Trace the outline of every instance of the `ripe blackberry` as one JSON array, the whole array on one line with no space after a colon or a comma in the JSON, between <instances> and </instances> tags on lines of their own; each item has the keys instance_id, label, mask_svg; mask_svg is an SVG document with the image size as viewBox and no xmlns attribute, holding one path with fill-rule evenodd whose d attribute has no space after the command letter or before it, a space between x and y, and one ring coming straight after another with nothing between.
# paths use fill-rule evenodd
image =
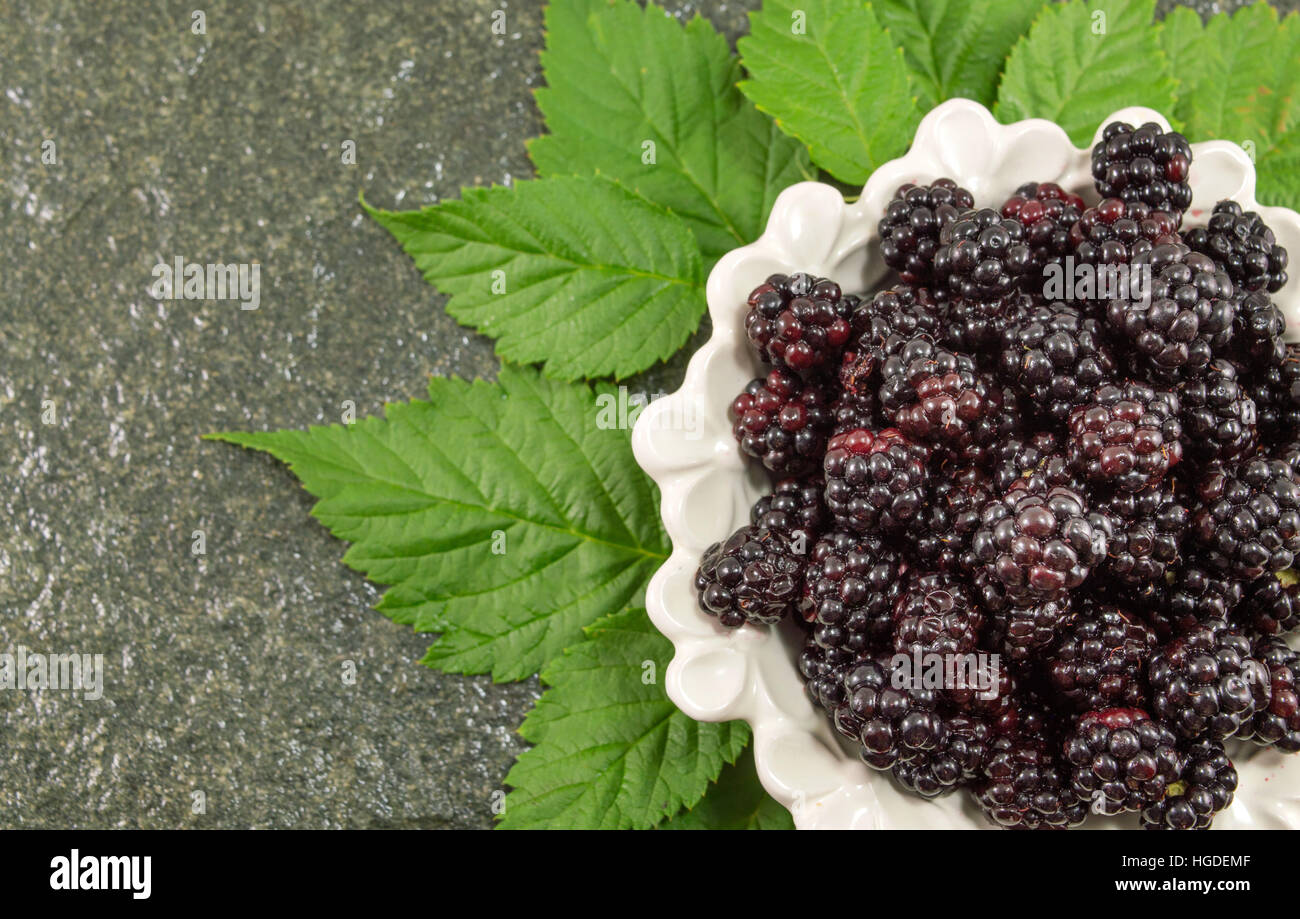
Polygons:
<instances>
[{"instance_id":1,"label":"ripe blackberry","mask_svg":"<svg viewBox=\"0 0 1300 919\"><path fill-rule=\"evenodd\" d=\"M1192 252L1180 244L1162 243L1133 258L1132 263L1151 270L1150 297L1146 299L1114 299L1107 304L1107 319L1111 328L1148 361L1153 372L1165 378L1186 378L1199 372L1224 351L1232 335L1236 307L1231 280L1206 256Z\"/></svg>"},{"instance_id":2,"label":"ripe blackberry","mask_svg":"<svg viewBox=\"0 0 1300 919\"><path fill-rule=\"evenodd\" d=\"M1264 291L1248 292L1239 287L1233 292L1236 303L1232 344L1234 357L1245 366L1269 366L1279 364L1286 360L1288 352L1283 336L1286 330L1286 321L1282 312Z\"/></svg>"},{"instance_id":3,"label":"ripe blackberry","mask_svg":"<svg viewBox=\"0 0 1300 919\"><path fill-rule=\"evenodd\" d=\"M896 762L891 770L896 779L906 788L923 797L932 798L948 793L955 788L972 781L980 775L994 736L994 729L982 718L959 714L945 718L945 739L937 750L908 760Z\"/></svg>"},{"instance_id":4,"label":"ripe blackberry","mask_svg":"<svg viewBox=\"0 0 1300 919\"><path fill-rule=\"evenodd\" d=\"M1128 203L1114 197L1105 199L1095 206L1084 210L1070 230L1070 243L1078 263L1096 266L1115 266L1129 264L1138 256L1149 253L1156 244L1174 241L1177 222L1171 215L1140 202ZM1111 297L1104 296L1101 290L1093 289L1090 295L1078 298L1084 303L1099 303L1123 293L1121 289L1110 291ZM1117 283L1122 278L1117 274L1113 277Z\"/></svg>"},{"instance_id":5,"label":"ripe blackberry","mask_svg":"<svg viewBox=\"0 0 1300 919\"><path fill-rule=\"evenodd\" d=\"M979 468L971 466L956 470L950 474L934 478L925 503L908 533L918 559L924 562L928 569L949 572L958 570L965 555L969 552L971 535L978 526L983 507L995 494L989 478Z\"/></svg>"},{"instance_id":6,"label":"ripe blackberry","mask_svg":"<svg viewBox=\"0 0 1300 919\"><path fill-rule=\"evenodd\" d=\"M1068 594L1027 605L1010 604L992 617L993 621L992 629L1001 645L1002 651L1012 662L1019 663L1027 661L1052 644L1075 617L1075 608Z\"/></svg>"},{"instance_id":7,"label":"ripe blackberry","mask_svg":"<svg viewBox=\"0 0 1300 919\"><path fill-rule=\"evenodd\" d=\"M857 659L869 651L887 646L892 633L894 608L905 584L906 564L898 553L888 547L876 536L837 531L824 537L815 544L809 556L800 608L804 619L812 623L815 642L830 652L832 664Z\"/></svg>"},{"instance_id":8,"label":"ripe blackberry","mask_svg":"<svg viewBox=\"0 0 1300 919\"><path fill-rule=\"evenodd\" d=\"M941 300L961 299L989 304L1001 302L1017 291L1020 279L1034 276L1041 267L1034 264L1032 251L1027 243L1024 225L1019 220L1004 217L994 209L968 210L944 226L939 238L940 244L933 261L935 296Z\"/></svg>"},{"instance_id":9,"label":"ripe blackberry","mask_svg":"<svg viewBox=\"0 0 1300 919\"><path fill-rule=\"evenodd\" d=\"M1087 816L1087 802L1079 798L1047 743L1026 731L1015 736L994 739L981 779L974 787L976 801L987 817L999 826L1016 829L1064 829L1081 824Z\"/></svg>"},{"instance_id":10,"label":"ripe blackberry","mask_svg":"<svg viewBox=\"0 0 1300 919\"><path fill-rule=\"evenodd\" d=\"M1181 421L1186 434L1189 458L1201 463L1226 462L1249 453L1254 446L1257 436L1255 404L1239 381L1236 367L1229 360L1219 359L1210 362L1200 375L1183 383L1179 388L1182 405Z\"/></svg>"},{"instance_id":11,"label":"ripe blackberry","mask_svg":"<svg viewBox=\"0 0 1300 919\"><path fill-rule=\"evenodd\" d=\"M1251 458L1230 470L1213 470L1198 483L1198 494L1204 504L1193 519L1189 534L1206 549L1205 560L1210 568L1250 581L1266 572L1278 572L1290 567L1295 553L1300 550L1300 480L1290 466L1280 460Z\"/></svg>"},{"instance_id":12,"label":"ripe blackberry","mask_svg":"<svg viewBox=\"0 0 1300 919\"><path fill-rule=\"evenodd\" d=\"M833 421L825 384L817 380L804 381L784 368L773 368L766 377L753 379L733 401L730 408L733 423L732 432L744 453L761 461L767 469L780 476L798 475L817 468L822 459Z\"/></svg>"},{"instance_id":13,"label":"ripe blackberry","mask_svg":"<svg viewBox=\"0 0 1300 919\"><path fill-rule=\"evenodd\" d=\"M1118 198L1126 202L1140 202L1180 218L1192 203L1192 192L1188 180L1193 151L1185 136L1176 132L1166 132L1156 123L1148 122L1135 129L1127 123L1113 122L1104 128L1101 139L1091 151L1092 173L1097 190L1104 198Z\"/></svg>"},{"instance_id":14,"label":"ripe blackberry","mask_svg":"<svg viewBox=\"0 0 1300 919\"><path fill-rule=\"evenodd\" d=\"M1268 443L1294 439L1300 430L1300 345L1286 345L1281 361L1256 366L1246 380L1246 393L1255 404L1257 429L1261 438Z\"/></svg>"},{"instance_id":15,"label":"ripe blackberry","mask_svg":"<svg viewBox=\"0 0 1300 919\"><path fill-rule=\"evenodd\" d=\"M828 279L798 273L790 276L778 274L772 275L749 295L745 327L748 338L765 359L780 367L787 367L799 373L806 373L820 367L835 365L841 350L851 337L851 317L858 304L857 297L842 294L839 285Z\"/></svg>"},{"instance_id":16,"label":"ripe blackberry","mask_svg":"<svg viewBox=\"0 0 1300 919\"><path fill-rule=\"evenodd\" d=\"M1277 292L1287 283L1288 250L1278 245L1273 232L1256 212L1243 212L1241 206L1232 200L1222 200L1215 205L1207 227L1190 230L1185 235L1185 242L1195 251L1203 253L1223 265L1235 284L1250 291Z\"/></svg>"},{"instance_id":17,"label":"ripe blackberry","mask_svg":"<svg viewBox=\"0 0 1300 919\"><path fill-rule=\"evenodd\" d=\"M1231 804L1238 782L1237 774L1221 743L1214 741L1202 741L1190 745L1186 751L1186 763L1178 782L1171 784L1164 799L1145 808L1141 815L1141 827L1150 830L1203 830L1209 828L1215 815L1224 810Z\"/></svg>"},{"instance_id":18,"label":"ripe blackberry","mask_svg":"<svg viewBox=\"0 0 1300 919\"><path fill-rule=\"evenodd\" d=\"M871 370L878 366L897 341L905 341L922 334L934 337L940 333L942 326L940 310L928 288L901 284L877 293L869 300L860 301L852 316L853 328L858 337L853 349L875 359L864 376L870 376Z\"/></svg>"},{"instance_id":19,"label":"ripe blackberry","mask_svg":"<svg viewBox=\"0 0 1300 919\"><path fill-rule=\"evenodd\" d=\"M938 710L938 696L934 691L910 685L895 688L888 655L863 659L845 673L843 682L845 698L835 709L833 717L836 729L843 735L861 744L860 755L867 765L880 770L888 769L900 760L909 761L939 750L947 738L947 725Z\"/></svg>"},{"instance_id":20,"label":"ripe blackberry","mask_svg":"<svg viewBox=\"0 0 1300 919\"><path fill-rule=\"evenodd\" d=\"M1055 646L1048 656L1047 676L1054 694L1075 711L1084 712L1115 707L1140 707L1146 703L1145 662L1156 646L1156 636L1144 623L1113 605L1102 603L1088 603L1075 620L1062 631Z\"/></svg>"},{"instance_id":21,"label":"ripe blackberry","mask_svg":"<svg viewBox=\"0 0 1300 919\"><path fill-rule=\"evenodd\" d=\"M993 489L998 493L1005 492L1013 483L1041 466L1047 458L1063 454L1063 444L1053 431L1039 431L1032 433L1016 433L1003 440L989 455L987 462L991 472Z\"/></svg>"},{"instance_id":22,"label":"ripe blackberry","mask_svg":"<svg viewBox=\"0 0 1300 919\"><path fill-rule=\"evenodd\" d=\"M1247 586L1246 595L1233 613L1233 620L1244 627L1264 636L1278 636L1300 628L1300 581L1295 572L1288 570L1258 578Z\"/></svg>"},{"instance_id":23,"label":"ripe blackberry","mask_svg":"<svg viewBox=\"0 0 1300 919\"><path fill-rule=\"evenodd\" d=\"M1027 274L1020 278L1022 287L1031 292L1042 290L1041 272L1049 264L1060 263L1072 252L1071 229L1086 209L1083 199L1067 192L1055 183L1031 183L1021 186L1001 207L1000 212L1003 217L1018 220L1025 228L1025 244L1029 247L1031 263L1038 269L1039 275Z\"/></svg>"},{"instance_id":24,"label":"ripe blackberry","mask_svg":"<svg viewBox=\"0 0 1300 919\"><path fill-rule=\"evenodd\" d=\"M1177 749L1178 739L1171 730L1151 718L1147 712L1133 708L1112 708L1085 713L1064 742L1065 758L1072 767L1071 781L1073 789L1080 798L1090 801L1092 811L1110 815L1137 811L1163 800L1170 786L1180 778L1185 764L1184 755Z\"/></svg>"},{"instance_id":25,"label":"ripe blackberry","mask_svg":"<svg viewBox=\"0 0 1300 919\"><path fill-rule=\"evenodd\" d=\"M904 281L910 283L928 283L932 277L932 263L937 249L940 231L963 211L973 207L973 196L950 179L940 178L927 185L904 184L896 192L879 224L882 256L887 265L896 270Z\"/></svg>"},{"instance_id":26,"label":"ripe blackberry","mask_svg":"<svg viewBox=\"0 0 1300 919\"><path fill-rule=\"evenodd\" d=\"M1239 580L1213 571L1194 563L1185 563L1173 569L1166 577L1166 584L1155 594L1154 601L1146 607L1149 622L1159 637L1166 639L1183 635L1193 631L1205 624L1225 619L1242 600L1244 584Z\"/></svg>"},{"instance_id":27,"label":"ripe blackberry","mask_svg":"<svg viewBox=\"0 0 1300 919\"><path fill-rule=\"evenodd\" d=\"M1119 492L1103 502L1100 508L1110 515L1107 557L1102 567L1106 575L1127 588L1142 588L1163 581L1168 567L1179 559L1182 542L1191 516L1174 490L1163 484L1137 492Z\"/></svg>"},{"instance_id":28,"label":"ripe blackberry","mask_svg":"<svg viewBox=\"0 0 1300 919\"><path fill-rule=\"evenodd\" d=\"M1004 333L1017 319L1036 304L1028 294L1018 293L1005 300L990 304L964 300L949 301L941 305L943 319L942 328L937 338L948 348L977 357L977 362L996 370L996 358ZM983 360L983 354L991 351L991 359Z\"/></svg>"},{"instance_id":29,"label":"ripe blackberry","mask_svg":"<svg viewBox=\"0 0 1300 919\"><path fill-rule=\"evenodd\" d=\"M1076 588L1085 580L1091 568L1105 558L1107 541L1104 530L1080 493L1064 487L1051 487L1030 479L1021 479L1003 495L986 505L981 515L981 525L972 538L972 555L990 577L1004 586L1008 596L1020 606L1059 598L1063 591Z\"/></svg>"},{"instance_id":30,"label":"ripe blackberry","mask_svg":"<svg viewBox=\"0 0 1300 919\"><path fill-rule=\"evenodd\" d=\"M1105 341L1101 324L1065 304L1047 304L1030 308L1004 331L1000 354L1000 371L1005 379L1042 412L1061 422L1066 421L1073 408L1089 401L1099 387L1114 379L1117 365Z\"/></svg>"},{"instance_id":31,"label":"ripe blackberry","mask_svg":"<svg viewBox=\"0 0 1300 919\"><path fill-rule=\"evenodd\" d=\"M841 649L826 649L810 634L806 639L797 664L808 694L814 702L828 714L844 700L843 677L848 668L852 666L856 659Z\"/></svg>"},{"instance_id":32,"label":"ripe blackberry","mask_svg":"<svg viewBox=\"0 0 1300 919\"><path fill-rule=\"evenodd\" d=\"M949 655L966 654L975 650L984 618L963 583L951 575L928 573L911 578L896 603L894 613L893 648L899 654L926 654Z\"/></svg>"},{"instance_id":33,"label":"ripe blackberry","mask_svg":"<svg viewBox=\"0 0 1300 919\"><path fill-rule=\"evenodd\" d=\"M761 498L751 507L750 520L755 527L779 531L787 537L796 538L801 532L807 544L811 544L820 536L828 518L822 499L823 483L816 479L787 478L777 483L772 493Z\"/></svg>"},{"instance_id":34,"label":"ripe blackberry","mask_svg":"<svg viewBox=\"0 0 1300 919\"><path fill-rule=\"evenodd\" d=\"M840 526L858 532L901 529L917 516L924 502L928 481L927 450L911 442L894 428L872 433L862 428L834 436L828 444L823 467L826 481L825 502Z\"/></svg>"},{"instance_id":35,"label":"ripe blackberry","mask_svg":"<svg viewBox=\"0 0 1300 919\"><path fill-rule=\"evenodd\" d=\"M1280 638L1267 635L1255 644L1254 655L1268 671L1270 680L1270 700L1268 706L1256 714L1248 729L1242 734L1261 746L1271 746L1288 753L1300 752L1300 696L1297 692L1297 679L1300 675L1300 656Z\"/></svg>"},{"instance_id":36,"label":"ripe blackberry","mask_svg":"<svg viewBox=\"0 0 1300 919\"><path fill-rule=\"evenodd\" d=\"M1181 426L1178 419L1179 401L1175 393L1130 380L1123 384L1107 384L1098 388L1091 401L1074 409L1070 416L1069 458L1073 466L1094 482L1131 492L1157 485L1182 457Z\"/></svg>"},{"instance_id":37,"label":"ripe blackberry","mask_svg":"<svg viewBox=\"0 0 1300 919\"><path fill-rule=\"evenodd\" d=\"M778 532L747 525L738 530L726 540L712 545L705 553L694 578L701 608L727 628L736 628L746 623L769 624L777 622L795 607L801 595L804 559L793 551L789 539Z\"/></svg>"},{"instance_id":38,"label":"ripe blackberry","mask_svg":"<svg viewBox=\"0 0 1300 919\"><path fill-rule=\"evenodd\" d=\"M1161 648L1150 659L1148 674L1153 710L1158 717L1186 739L1207 738L1218 741L1237 734L1250 724L1256 713L1268 706L1270 693L1269 675L1263 665L1251 657L1251 643L1245 636L1222 620L1210 620Z\"/></svg>"}]
</instances>

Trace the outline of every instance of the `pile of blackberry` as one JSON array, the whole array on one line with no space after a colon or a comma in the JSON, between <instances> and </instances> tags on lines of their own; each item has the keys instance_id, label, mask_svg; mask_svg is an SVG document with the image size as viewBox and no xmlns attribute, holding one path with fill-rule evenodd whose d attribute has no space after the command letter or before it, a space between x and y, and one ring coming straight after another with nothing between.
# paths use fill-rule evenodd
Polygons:
<instances>
[{"instance_id":1,"label":"pile of blackberry","mask_svg":"<svg viewBox=\"0 0 1300 919\"><path fill-rule=\"evenodd\" d=\"M1287 254L1259 215L1220 201L1204 228L1187 227L1192 151L1184 137L1152 125L1114 123L1094 149L1089 201L1050 182L1024 182L1004 201L980 201L949 178L901 187L879 220L882 255L896 275L868 297L852 296L835 280L802 273L772 275L749 296L744 327L765 370L731 404L734 434L742 451L769 471L775 486L753 509L749 524L706 551L695 579L701 607L723 627L769 627L785 619L804 634L799 666L810 695L868 764L924 798L966 789L993 824L1014 828L1067 828L1094 814L1132 813L1149 829L1201 829L1230 804L1238 779L1230 755L1244 741L1288 752L1300 750L1300 657L1285 640L1300 629L1300 482L1300 346L1285 343L1286 321L1270 297L1286 283ZM1095 283L1061 288L1060 269L1090 272Z\"/></svg>"}]
</instances>

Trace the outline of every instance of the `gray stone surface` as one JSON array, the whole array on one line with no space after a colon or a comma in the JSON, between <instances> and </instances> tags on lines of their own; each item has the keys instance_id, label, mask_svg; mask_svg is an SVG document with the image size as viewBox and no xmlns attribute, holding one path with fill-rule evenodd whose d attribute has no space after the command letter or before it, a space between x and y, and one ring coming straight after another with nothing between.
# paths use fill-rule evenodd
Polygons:
<instances>
[{"instance_id":1,"label":"gray stone surface","mask_svg":"<svg viewBox=\"0 0 1300 919\"><path fill-rule=\"evenodd\" d=\"M416 663L428 641L369 609L377 593L338 562L345 548L306 516L311 502L287 471L266 457L197 439L212 430L294 427L337 420L349 399L360 415L420 394L428 374L493 375L490 343L457 327L397 247L356 205L359 190L380 207L416 207L457 193L459 186L508 182L531 174L522 142L542 128L530 95L539 78L540 2L473 0L206 3L206 36L191 33L190 6L107 0L0 0L0 648L104 655L104 699L92 702L63 693L0 692L0 827L486 827L492 797L522 744L513 731L539 689L535 682L510 686L430 672ZM152 300L151 266L179 255L197 262L261 262L261 309L242 312L234 302ZM733 38L751 1L700 5ZM506 9L507 35L492 35L491 14ZM340 162L343 141L356 141L357 165ZM655 374L653 384L672 385L681 363ZM206 556L191 554L194 531L204 531ZM55 142L56 164L40 159L46 140Z\"/></svg>"}]
</instances>

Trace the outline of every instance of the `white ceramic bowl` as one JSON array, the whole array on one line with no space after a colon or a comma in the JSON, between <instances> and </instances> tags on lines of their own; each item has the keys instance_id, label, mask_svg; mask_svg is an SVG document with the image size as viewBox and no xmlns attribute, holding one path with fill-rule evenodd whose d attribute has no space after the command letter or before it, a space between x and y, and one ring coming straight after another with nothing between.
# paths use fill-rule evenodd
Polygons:
<instances>
[{"instance_id":1,"label":"white ceramic bowl","mask_svg":"<svg viewBox=\"0 0 1300 919\"><path fill-rule=\"evenodd\" d=\"M748 509L766 487L763 475L743 459L729 431L728 403L762 368L748 348L742 326L747 294L773 272L805 271L837 280L847 292L868 292L885 276L875 225L897 186L948 176L972 192L980 206L995 206L1026 180L1054 181L1094 202L1087 149L1074 149L1062 128L1041 119L1000 125L983 106L967 100L953 100L936 107L921 121L909 153L878 168L852 205L830 185L803 182L784 191L776 201L763 236L721 258L709 276L706 293L714 334L691 360L682 388L652 403L640 416L632 437L636 459L662 490L661 513L674 551L650 582L646 603L654 624L676 647L666 678L669 697L689 716L704 721L744 719L754 728L757 771L767 791L791 810L798 828L974 828L988 826L964 793L929 802L901 791L888 776L868 770L838 738L805 696L795 664L800 642L797 627L724 629L698 608L691 581L703 550L747 521ZM1234 805L1214 822L1216 827L1300 828L1300 761L1244 744L1233 756L1242 780ZM1294 211L1256 204L1254 164L1240 146L1219 140L1194 145L1193 204L1187 222L1204 223L1215 201L1228 197L1262 214L1289 251L1300 254L1300 217ZM1289 336L1300 339L1300 283L1293 281L1276 300L1288 316ZM1104 121L1155 122L1169 128L1161 114L1143 107L1118 111ZM1133 826L1133 822L1092 817L1088 826Z\"/></svg>"}]
</instances>

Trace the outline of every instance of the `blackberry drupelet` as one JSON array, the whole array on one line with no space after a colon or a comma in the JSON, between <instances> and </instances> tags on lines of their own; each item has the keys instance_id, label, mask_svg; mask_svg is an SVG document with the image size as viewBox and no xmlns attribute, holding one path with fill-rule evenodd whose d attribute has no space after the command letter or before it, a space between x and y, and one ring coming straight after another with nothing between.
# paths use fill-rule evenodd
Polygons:
<instances>
[{"instance_id":1,"label":"blackberry drupelet","mask_svg":"<svg viewBox=\"0 0 1300 919\"><path fill-rule=\"evenodd\" d=\"M1101 568L1105 575L1127 588L1143 588L1163 581L1168 567L1180 559L1181 547L1191 516L1175 491L1166 483L1137 492L1119 492L1103 502L1100 508L1110 516L1107 557Z\"/></svg>"},{"instance_id":2,"label":"blackberry drupelet","mask_svg":"<svg viewBox=\"0 0 1300 919\"><path fill-rule=\"evenodd\" d=\"M1211 570L1190 561L1176 567L1167 575L1165 584L1156 592L1152 602L1146 606L1148 622L1162 640L1184 635L1207 623L1225 619L1242 600L1244 585L1239 579Z\"/></svg>"},{"instance_id":3,"label":"blackberry drupelet","mask_svg":"<svg viewBox=\"0 0 1300 919\"><path fill-rule=\"evenodd\" d=\"M1098 193L1104 198L1118 198L1129 203L1140 202L1180 218L1192 203L1192 192L1187 180L1192 159L1192 149L1185 137L1178 132L1166 132L1156 123L1150 121L1137 128L1122 122L1113 122L1104 128L1101 139L1094 147L1091 155L1092 173Z\"/></svg>"},{"instance_id":4,"label":"blackberry drupelet","mask_svg":"<svg viewBox=\"0 0 1300 919\"><path fill-rule=\"evenodd\" d=\"M1016 219L1003 217L996 210L985 208L967 211L944 227L940 235L940 246L933 259L935 297L941 300L965 300L991 304L1001 303L1017 291L1021 278L1036 276L1042 266L1035 266L1023 224Z\"/></svg>"},{"instance_id":5,"label":"blackberry drupelet","mask_svg":"<svg viewBox=\"0 0 1300 919\"><path fill-rule=\"evenodd\" d=\"M1148 670L1152 709L1157 716L1183 737L1194 740L1204 738L1219 741L1237 734L1250 725L1256 713L1267 707L1270 695L1270 680L1264 665L1251 657L1252 648L1248 638L1222 620L1210 620L1160 648L1151 659Z\"/></svg>"},{"instance_id":6,"label":"blackberry drupelet","mask_svg":"<svg viewBox=\"0 0 1300 919\"><path fill-rule=\"evenodd\" d=\"M973 207L974 202L971 194L950 179L940 178L927 185L905 184L897 190L878 226L882 258L906 283L929 283L932 278L932 266L941 230L962 212Z\"/></svg>"},{"instance_id":7,"label":"blackberry drupelet","mask_svg":"<svg viewBox=\"0 0 1300 919\"><path fill-rule=\"evenodd\" d=\"M1203 830L1209 828L1214 817L1230 805L1238 783L1238 776L1221 743L1214 741L1200 741L1189 746L1185 751L1186 764L1178 782L1171 784L1164 799L1144 809L1141 815L1141 827L1150 830Z\"/></svg>"},{"instance_id":8,"label":"blackberry drupelet","mask_svg":"<svg viewBox=\"0 0 1300 919\"><path fill-rule=\"evenodd\" d=\"M804 575L804 592L799 606L804 620L813 623L813 636L818 644L833 654L831 661L855 660L870 651L887 647L892 633L894 608L905 584L906 563L896 551L886 546L878 536L837 531L823 538L813 546Z\"/></svg>"},{"instance_id":9,"label":"blackberry drupelet","mask_svg":"<svg viewBox=\"0 0 1300 919\"><path fill-rule=\"evenodd\" d=\"M1251 580L1267 572L1278 572L1290 567L1295 553L1300 550L1300 479L1285 461L1251 457L1232 468L1212 471L1198 482L1197 492L1203 504L1194 517L1188 534L1205 549L1205 562L1210 568L1244 580Z\"/></svg>"},{"instance_id":10,"label":"blackberry drupelet","mask_svg":"<svg viewBox=\"0 0 1300 919\"><path fill-rule=\"evenodd\" d=\"M1235 284L1249 291L1277 292L1287 283L1288 250L1278 245L1273 232L1256 212L1243 212L1239 204L1231 200L1222 200L1215 205L1207 227L1190 230L1184 236L1185 242L1195 251L1203 253L1222 265Z\"/></svg>"},{"instance_id":11,"label":"blackberry drupelet","mask_svg":"<svg viewBox=\"0 0 1300 919\"><path fill-rule=\"evenodd\" d=\"M1073 710L1079 713L1115 707L1140 707L1146 704L1145 662L1156 646L1156 637L1149 627L1116 606L1104 603L1087 603L1074 622L1065 628L1047 658L1046 674L1054 694Z\"/></svg>"},{"instance_id":12,"label":"blackberry drupelet","mask_svg":"<svg viewBox=\"0 0 1300 919\"><path fill-rule=\"evenodd\" d=\"M1176 393L1134 381L1100 386L1091 401L1074 409L1070 416L1069 458L1073 466L1093 482L1131 492L1157 485L1182 457L1181 426L1178 417L1180 404Z\"/></svg>"},{"instance_id":13,"label":"blackberry drupelet","mask_svg":"<svg viewBox=\"0 0 1300 919\"><path fill-rule=\"evenodd\" d=\"M1046 304L1030 308L1004 330L1001 345L999 370L1005 380L1041 411L1060 422L1066 421L1073 408L1089 401L1099 387L1114 379L1117 364L1106 342L1101 324L1065 304Z\"/></svg>"},{"instance_id":14,"label":"blackberry drupelet","mask_svg":"<svg viewBox=\"0 0 1300 919\"><path fill-rule=\"evenodd\" d=\"M1265 636L1282 635L1300 628L1300 579L1293 570L1287 570L1258 578L1247 586L1245 596L1234 612L1233 621L1248 629Z\"/></svg>"},{"instance_id":15,"label":"blackberry drupelet","mask_svg":"<svg viewBox=\"0 0 1300 919\"><path fill-rule=\"evenodd\" d=\"M1254 654L1269 672L1271 693L1268 706L1256 714L1244 736L1263 746L1271 746L1288 753L1300 752L1300 697L1297 693L1297 679L1300 674L1300 656L1278 637L1266 636L1255 643Z\"/></svg>"},{"instance_id":16,"label":"blackberry drupelet","mask_svg":"<svg viewBox=\"0 0 1300 919\"><path fill-rule=\"evenodd\" d=\"M819 380L803 380L784 368L774 368L763 378L755 378L732 402L730 410L733 421L732 432L744 453L761 461L766 468L780 476L798 475L816 469L821 463L833 422L826 384Z\"/></svg>"},{"instance_id":17,"label":"blackberry drupelet","mask_svg":"<svg viewBox=\"0 0 1300 919\"><path fill-rule=\"evenodd\" d=\"M1228 462L1247 454L1253 449L1257 436L1255 404L1239 381L1236 367L1228 359L1213 360L1197 377L1183 383L1179 388L1182 404L1181 419L1187 438L1189 458L1199 463Z\"/></svg>"},{"instance_id":18,"label":"blackberry drupelet","mask_svg":"<svg viewBox=\"0 0 1300 919\"><path fill-rule=\"evenodd\" d=\"M964 556L969 552L971 536L978 526L983 507L996 493L988 476L977 467L971 466L934 478L924 506L907 533L917 556L929 569L947 572L959 571Z\"/></svg>"},{"instance_id":19,"label":"blackberry drupelet","mask_svg":"<svg viewBox=\"0 0 1300 919\"><path fill-rule=\"evenodd\" d=\"M1089 801L1094 812L1111 815L1142 810L1164 799L1170 785L1178 781L1185 766L1185 756L1178 749L1178 738L1170 729L1152 719L1147 712L1134 708L1113 708L1085 713L1064 742L1065 759L1072 766L1071 781L1073 790L1082 799Z\"/></svg>"},{"instance_id":20,"label":"blackberry drupelet","mask_svg":"<svg viewBox=\"0 0 1300 919\"><path fill-rule=\"evenodd\" d=\"M842 294L840 287L833 281L800 273L792 275L772 275L749 295L745 327L749 340L767 360L780 367L787 367L799 373L806 373L825 366L834 366L852 333L851 317L858 304L857 297Z\"/></svg>"},{"instance_id":21,"label":"blackberry drupelet","mask_svg":"<svg viewBox=\"0 0 1300 919\"><path fill-rule=\"evenodd\" d=\"M980 775L994 736L994 731L987 721L978 717L959 714L945 717L946 737L939 749L912 759L896 762L891 770L896 779L906 788L923 797L932 798L945 794L960 786L970 782Z\"/></svg>"},{"instance_id":22,"label":"blackberry drupelet","mask_svg":"<svg viewBox=\"0 0 1300 919\"><path fill-rule=\"evenodd\" d=\"M947 738L947 725L938 710L938 696L933 690L908 686L901 689L893 687L892 672L888 654L862 660L846 672L843 682L845 699L836 708L833 716L835 727L840 733L861 744L860 755L866 764L878 770L890 769L896 762L913 760L941 749Z\"/></svg>"},{"instance_id":23,"label":"blackberry drupelet","mask_svg":"<svg viewBox=\"0 0 1300 919\"><path fill-rule=\"evenodd\" d=\"M1246 379L1246 392L1255 404L1257 428L1260 438L1270 443L1294 440L1300 431L1300 345L1286 345L1281 361L1254 367Z\"/></svg>"},{"instance_id":24,"label":"blackberry drupelet","mask_svg":"<svg viewBox=\"0 0 1300 919\"><path fill-rule=\"evenodd\" d=\"M993 743L981 778L974 787L976 801L989 819L1000 826L1015 829L1064 829L1081 824L1087 816L1087 802L1078 797L1052 752L1049 744L1027 731L1011 737L998 737Z\"/></svg>"},{"instance_id":25,"label":"blackberry drupelet","mask_svg":"<svg viewBox=\"0 0 1300 919\"><path fill-rule=\"evenodd\" d=\"M761 498L751 508L750 516L751 524L757 527L779 531L785 536L793 538L802 533L807 544L812 544L821 534L829 518L822 500L824 485L819 479L786 478L777 483L772 493Z\"/></svg>"},{"instance_id":26,"label":"blackberry drupelet","mask_svg":"<svg viewBox=\"0 0 1300 919\"><path fill-rule=\"evenodd\" d=\"M701 608L727 628L736 628L746 623L774 624L794 609L800 598L803 579L804 558L793 551L790 540L778 532L746 525L724 541L713 544L705 553L694 578Z\"/></svg>"},{"instance_id":27,"label":"blackberry drupelet","mask_svg":"<svg viewBox=\"0 0 1300 919\"><path fill-rule=\"evenodd\" d=\"M915 518L923 506L928 484L928 451L910 441L894 428L874 433L863 428L835 435L828 444L824 464L826 486L825 500L838 525L857 532L871 532L878 527L886 531L898 531Z\"/></svg>"},{"instance_id":28,"label":"blackberry drupelet","mask_svg":"<svg viewBox=\"0 0 1300 919\"><path fill-rule=\"evenodd\" d=\"M984 618L964 584L954 576L937 573L927 573L911 577L897 601L894 612L893 649L900 654L926 654L949 655L966 654L975 650Z\"/></svg>"}]
</instances>

